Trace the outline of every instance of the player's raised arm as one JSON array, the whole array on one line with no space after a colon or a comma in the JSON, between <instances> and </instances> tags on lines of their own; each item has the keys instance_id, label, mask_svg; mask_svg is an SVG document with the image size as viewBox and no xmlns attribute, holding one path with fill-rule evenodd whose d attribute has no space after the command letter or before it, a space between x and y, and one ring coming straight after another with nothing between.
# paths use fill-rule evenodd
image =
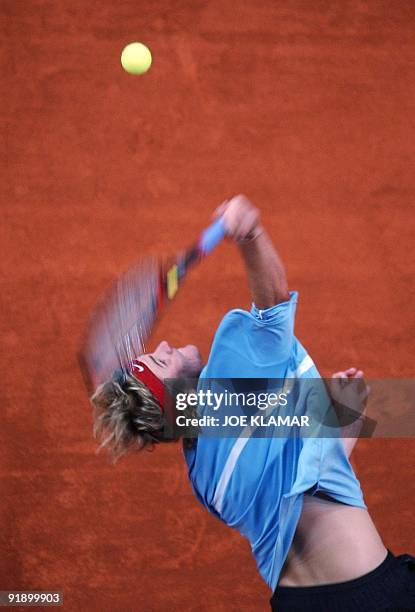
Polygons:
<instances>
[{"instance_id":1,"label":"player's raised arm","mask_svg":"<svg viewBox=\"0 0 415 612\"><path fill-rule=\"evenodd\" d=\"M265 309L289 299L287 280L282 262L269 236L260 221L260 215L258 209L243 195L238 195L224 203L217 209L216 214L222 215L228 237L234 240L238 245L245 263L250 287L255 305L260 309Z\"/></svg>"}]
</instances>

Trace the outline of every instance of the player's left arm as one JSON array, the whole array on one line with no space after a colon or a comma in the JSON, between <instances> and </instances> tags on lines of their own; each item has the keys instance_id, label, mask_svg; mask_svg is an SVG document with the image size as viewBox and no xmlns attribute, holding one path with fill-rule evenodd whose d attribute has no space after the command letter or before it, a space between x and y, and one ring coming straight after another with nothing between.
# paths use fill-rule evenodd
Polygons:
<instances>
[{"instance_id":1,"label":"player's left arm","mask_svg":"<svg viewBox=\"0 0 415 612\"><path fill-rule=\"evenodd\" d=\"M363 371L353 367L346 370L337 372L332 375L329 386L329 393L332 400L338 405L350 412L352 420L348 425L342 428L342 437L343 443L347 456L349 457L355 446L362 428L366 412L366 405L368 396L370 389L363 379L364 375Z\"/></svg>"}]
</instances>

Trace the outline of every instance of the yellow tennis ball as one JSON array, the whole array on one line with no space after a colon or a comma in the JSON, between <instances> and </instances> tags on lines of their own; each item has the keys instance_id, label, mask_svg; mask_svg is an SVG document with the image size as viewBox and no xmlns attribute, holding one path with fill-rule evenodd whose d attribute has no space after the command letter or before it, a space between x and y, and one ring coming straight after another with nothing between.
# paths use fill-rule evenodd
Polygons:
<instances>
[{"instance_id":1,"label":"yellow tennis ball","mask_svg":"<svg viewBox=\"0 0 415 612\"><path fill-rule=\"evenodd\" d=\"M145 73L150 68L152 61L152 56L150 51L146 45L138 42L134 42L127 45L123 50L121 56L121 64L125 71L134 75L139 75Z\"/></svg>"}]
</instances>

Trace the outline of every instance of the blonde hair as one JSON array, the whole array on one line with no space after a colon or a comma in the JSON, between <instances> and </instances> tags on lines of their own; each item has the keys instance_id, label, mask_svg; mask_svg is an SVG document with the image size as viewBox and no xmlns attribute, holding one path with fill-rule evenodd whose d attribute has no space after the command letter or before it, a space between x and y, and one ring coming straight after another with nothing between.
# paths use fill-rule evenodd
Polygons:
<instances>
[{"instance_id":1,"label":"blonde hair","mask_svg":"<svg viewBox=\"0 0 415 612\"><path fill-rule=\"evenodd\" d=\"M105 447L111 452L114 462L130 450L141 450L145 448L151 449L156 442L167 441L165 435L166 419L160 404L145 384L124 370L117 370L110 379L99 386L91 398L91 402L95 409L93 432L95 437L102 439L98 451Z\"/></svg>"}]
</instances>

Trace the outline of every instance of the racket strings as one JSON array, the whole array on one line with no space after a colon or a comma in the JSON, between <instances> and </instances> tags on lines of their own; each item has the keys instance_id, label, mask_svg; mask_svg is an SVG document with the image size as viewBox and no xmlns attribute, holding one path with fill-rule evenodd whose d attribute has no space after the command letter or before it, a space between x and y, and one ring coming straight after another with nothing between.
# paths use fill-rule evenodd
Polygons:
<instances>
[{"instance_id":1,"label":"racket strings","mask_svg":"<svg viewBox=\"0 0 415 612\"><path fill-rule=\"evenodd\" d=\"M117 323L112 328L114 342L118 356L119 363L123 367L128 367L137 357L145 352L146 348L145 343L153 326L157 311L158 275L158 268L155 260L147 260L144 264L129 271L116 282L116 288L114 294L116 303L112 311L117 315L110 320Z\"/></svg>"},{"instance_id":2,"label":"racket strings","mask_svg":"<svg viewBox=\"0 0 415 612\"><path fill-rule=\"evenodd\" d=\"M157 315L160 286L160 277L158 263L155 258L147 258L142 260L113 283L91 317L83 345L81 357L81 365L88 386L93 389L112 375L114 371L120 368L127 369L131 362L146 351L146 344Z\"/></svg>"}]
</instances>

